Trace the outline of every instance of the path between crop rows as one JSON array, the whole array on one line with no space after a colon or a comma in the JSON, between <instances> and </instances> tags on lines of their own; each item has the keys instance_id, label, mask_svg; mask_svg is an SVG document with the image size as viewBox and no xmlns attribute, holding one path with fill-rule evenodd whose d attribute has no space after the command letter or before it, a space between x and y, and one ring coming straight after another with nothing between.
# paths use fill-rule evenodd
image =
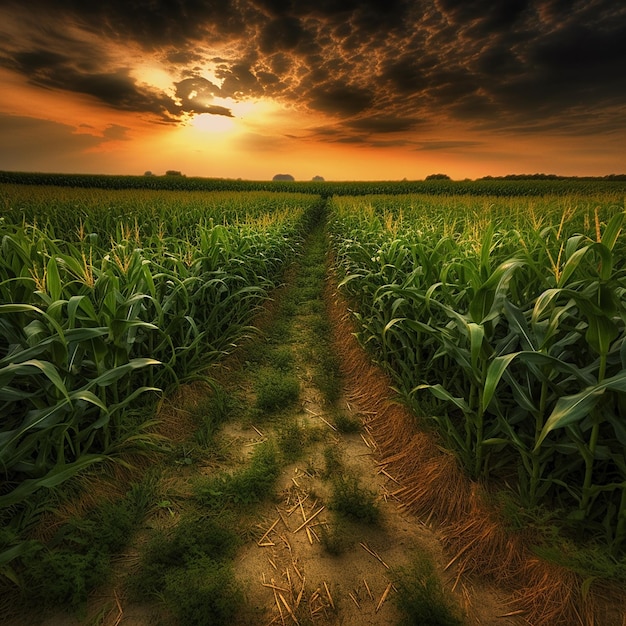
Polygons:
<instances>
[{"instance_id":1,"label":"path between crop rows","mask_svg":"<svg viewBox=\"0 0 626 626\"><path fill-rule=\"evenodd\" d=\"M397 572L425 559L433 563L446 596L465 615L463 624L518 624L511 618L500 617L507 610L501 597L487 587L465 580L455 581L454 567L444 571L447 560L441 549L435 531L403 510L393 495L399 485L376 462L376 444L365 426L368 416L360 414L349 400L349 392L336 382L337 371L328 370L330 331L323 301L325 242L321 229L311 237L303 259L258 324L266 331L214 372L227 396L236 399L234 414L218 433L213 449L202 452L193 442L193 424L188 418L206 401L207 389L199 384L188 387L164 405L162 415L176 441L170 460L163 465L157 501L131 549L116 560L116 578L110 587L95 594L84 620L57 613L39 623L46 626L92 624L138 626L160 624L168 626L180 623L159 600L133 601L126 592L127 582L139 569L141 550L153 533L170 529L193 507L193 483L200 477L234 472L246 466L258 447L274 440L282 451L283 460L274 491L260 502L234 508L239 531L245 540L231 562L244 591L244 604L233 624L300 624L387 625L408 623L397 607ZM276 372L284 379L294 376L299 383L298 400L275 410L259 410L258 394L264 379ZM352 492L343 492L344 499L364 498L345 514L338 510L337 484ZM368 516L373 507L379 516Z\"/></svg>"}]
</instances>

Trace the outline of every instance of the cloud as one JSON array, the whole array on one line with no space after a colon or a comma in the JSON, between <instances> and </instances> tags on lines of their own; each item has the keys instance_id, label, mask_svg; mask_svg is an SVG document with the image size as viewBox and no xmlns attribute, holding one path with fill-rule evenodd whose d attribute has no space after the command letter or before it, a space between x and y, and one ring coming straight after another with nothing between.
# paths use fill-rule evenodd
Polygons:
<instances>
[{"instance_id":1,"label":"cloud","mask_svg":"<svg viewBox=\"0 0 626 626\"><path fill-rule=\"evenodd\" d=\"M347 85L337 81L332 81L312 88L307 94L309 107L332 115L345 116L353 115L361 112L367 109L373 104L374 96L372 90L356 86Z\"/></svg>"},{"instance_id":2,"label":"cloud","mask_svg":"<svg viewBox=\"0 0 626 626\"><path fill-rule=\"evenodd\" d=\"M116 124L112 124L107 126L103 132L103 137L108 140L113 141L127 141L130 139L128 135L129 128L121 125Z\"/></svg>"},{"instance_id":3,"label":"cloud","mask_svg":"<svg viewBox=\"0 0 626 626\"><path fill-rule=\"evenodd\" d=\"M179 111L198 113L205 113L233 117L232 111L226 107L213 104L212 101L215 96L219 96L222 90L216 85L210 81L202 77L191 77L183 80L175 84L176 88L176 96L181 102Z\"/></svg>"},{"instance_id":4,"label":"cloud","mask_svg":"<svg viewBox=\"0 0 626 626\"><path fill-rule=\"evenodd\" d=\"M626 6L613 0L511 0L499 3L488 0L338 0L238 0L234 2L132 2L116 0L88 3L77 0L31 0L26 8L16 0L5 0L0 7L0 64L41 87L88 95L110 108L152 116L155 121L177 123L196 113L232 116L232 111L214 98L272 98L292 108L319 113L337 126L338 134L327 136L329 141L371 142L397 132L415 137L416 131L450 122L463 124L468 130L540 132L544 129L567 134L601 132L624 127L626 44ZM171 77L170 88L137 79L136 60L159 64Z\"/></svg>"},{"instance_id":5,"label":"cloud","mask_svg":"<svg viewBox=\"0 0 626 626\"><path fill-rule=\"evenodd\" d=\"M74 171L84 171L89 159L85 154L101 145L104 141L123 138L125 129L121 126L111 125L104 132L104 137L85 132L77 133L75 127L35 118L0 114L0 134L2 138L3 149L0 153L0 169L6 170L49 171L60 163L74 165ZM55 155L54 162L49 159L50 153Z\"/></svg>"},{"instance_id":6,"label":"cloud","mask_svg":"<svg viewBox=\"0 0 626 626\"><path fill-rule=\"evenodd\" d=\"M378 115L374 115L346 122L344 126L354 129L378 134L397 133L401 133L414 130L420 124L421 120L414 118L404 118L392 116Z\"/></svg>"},{"instance_id":7,"label":"cloud","mask_svg":"<svg viewBox=\"0 0 626 626\"><path fill-rule=\"evenodd\" d=\"M477 141L442 140L438 140L434 141L420 141L415 149L423 151L450 151L460 149L474 148L483 144Z\"/></svg>"}]
</instances>

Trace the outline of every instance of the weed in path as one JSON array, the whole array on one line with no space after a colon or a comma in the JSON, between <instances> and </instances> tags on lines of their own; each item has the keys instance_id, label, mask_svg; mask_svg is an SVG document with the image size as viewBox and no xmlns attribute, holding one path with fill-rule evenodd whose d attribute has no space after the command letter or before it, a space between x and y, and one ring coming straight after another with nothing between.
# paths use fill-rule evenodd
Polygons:
<instances>
[{"instance_id":1,"label":"weed in path","mask_svg":"<svg viewBox=\"0 0 626 626\"><path fill-rule=\"evenodd\" d=\"M163 599L169 608L178 618L183 626L219 625L228 623L238 611L243 601L242 591L237 583L231 566L227 561L233 557L241 542L240 538L234 530L236 526L230 516L196 516L184 517L174 529L157 533L143 549L139 572L129 580L129 589L132 595L138 599L151 595Z\"/></svg>"},{"instance_id":2,"label":"weed in path","mask_svg":"<svg viewBox=\"0 0 626 626\"><path fill-rule=\"evenodd\" d=\"M286 346L280 346L282 347L277 347L270 351L268 355L268 361L272 368L286 373L294 370L294 357L290 348Z\"/></svg>"},{"instance_id":3,"label":"weed in path","mask_svg":"<svg viewBox=\"0 0 626 626\"><path fill-rule=\"evenodd\" d=\"M261 371L255 384L256 400L256 408L264 412L273 412L287 408L292 405L298 400L300 391L299 381L296 376L268 369Z\"/></svg>"},{"instance_id":4,"label":"weed in path","mask_svg":"<svg viewBox=\"0 0 626 626\"><path fill-rule=\"evenodd\" d=\"M352 476L342 477L334 479L331 498L329 504L329 508L346 517L352 520L372 524L378 523L380 517L380 511L376 503L376 494L360 485L358 478Z\"/></svg>"},{"instance_id":5,"label":"weed in path","mask_svg":"<svg viewBox=\"0 0 626 626\"><path fill-rule=\"evenodd\" d=\"M230 624L243 605L244 598L242 589L236 579L231 565L217 562L208 557L204 557L194 562L187 567L174 569L166 574L163 595L168 607L179 619L181 626L220 626Z\"/></svg>"},{"instance_id":6,"label":"weed in path","mask_svg":"<svg viewBox=\"0 0 626 626\"><path fill-rule=\"evenodd\" d=\"M228 420L236 405L235 399L223 387L216 385L213 390L212 394L202 401L193 412L198 428L194 435L194 438L197 444L205 448L210 447L214 442L215 436L222 424Z\"/></svg>"},{"instance_id":7,"label":"weed in path","mask_svg":"<svg viewBox=\"0 0 626 626\"><path fill-rule=\"evenodd\" d=\"M106 581L110 574L110 563L111 555L123 549L128 543L133 532L144 515L154 493L154 480L147 479L141 483L133 485L123 499L117 502L108 501L84 517L75 517L64 523L46 545L36 541L26 543L20 560L23 570L21 574L23 588L27 596L24 600L41 608L64 607L79 610L84 606L91 590Z\"/></svg>"},{"instance_id":8,"label":"weed in path","mask_svg":"<svg viewBox=\"0 0 626 626\"><path fill-rule=\"evenodd\" d=\"M325 551L332 556L339 556L351 548L355 541L355 535L351 528L339 522L338 523L324 524L320 526L319 531L320 542Z\"/></svg>"},{"instance_id":9,"label":"weed in path","mask_svg":"<svg viewBox=\"0 0 626 626\"><path fill-rule=\"evenodd\" d=\"M294 419L279 428L278 433L278 445L282 454L283 458L286 462L292 462L300 458L304 451L305 446L309 438L307 430L304 426Z\"/></svg>"},{"instance_id":10,"label":"weed in path","mask_svg":"<svg viewBox=\"0 0 626 626\"><path fill-rule=\"evenodd\" d=\"M290 339L291 333L291 327L288 319L283 319L282 317L277 319L273 322L267 338L269 344L279 345L283 344Z\"/></svg>"},{"instance_id":11,"label":"weed in path","mask_svg":"<svg viewBox=\"0 0 626 626\"><path fill-rule=\"evenodd\" d=\"M344 466L341 449L336 445L330 445L325 447L323 451L324 466L323 475L324 478L330 478L338 475Z\"/></svg>"},{"instance_id":12,"label":"weed in path","mask_svg":"<svg viewBox=\"0 0 626 626\"><path fill-rule=\"evenodd\" d=\"M351 434L359 432L362 428L361 420L343 411L337 411L333 417L333 422L338 431L343 434Z\"/></svg>"},{"instance_id":13,"label":"weed in path","mask_svg":"<svg viewBox=\"0 0 626 626\"><path fill-rule=\"evenodd\" d=\"M162 590L167 572L174 568L179 568L206 556L217 561L228 559L234 555L240 544L240 539L234 530L235 525L228 514L223 514L218 520L216 516L207 516L191 515L183 518L173 529L160 531L156 533L142 550L140 571L129 582L130 589L136 596L158 594Z\"/></svg>"},{"instance_id":14,"label":"weed in path","mask_svg":"<svg viewBox=\"0 0 626 626\"><path fill-rule=\"evenodd\" d=\"M196 498L200 504L213 508L229 504L241 504L246 505L260 502L272 494L281 469L276 447L270 440L258 445L248 466L234 473L217 476L203 479L196 484L194 490Z\"/></svg>"},{"instance_id":15,"label":"weed in path","mask_svg":"<svg viewBox=\"0 0 626 626\"><path fill-rule=\"evenodd\" d=\"M421 556L414 561L413 566L398 571L396 585L398 592L396 599L397 605L406 618L401 623L409 626L461 626L463 622L444 591L431 563L425 556Z\"/></svg>"}]
</instances>

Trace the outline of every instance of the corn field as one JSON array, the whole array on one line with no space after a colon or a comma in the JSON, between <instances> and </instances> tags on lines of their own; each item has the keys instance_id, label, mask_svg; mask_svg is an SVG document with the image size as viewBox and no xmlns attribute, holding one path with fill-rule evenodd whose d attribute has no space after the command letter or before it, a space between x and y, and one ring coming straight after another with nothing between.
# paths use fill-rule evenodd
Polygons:
<instances>
[{"instance_id":1,"label":"corn field","mask_svg":"<svg viewBox=\"0 0 626 626\"><path fill-rule=\"evenodd\" d=\"M624 195L606 194L522 199L414 196L378 196L332 199L329 229L343 291L354 305L361 341L392 376L400 393L422 419L435 425L448 447L455 451L472 477L494 479L509 486L526 509L546 506L558 513L565 528L604 541L614 555L626 549L626 240L623 234Z\"/></svg>"},{"instance_id":2,"label":"corn field","mask_svg":"<svg viewBox=\"0 0 626 626\"><path fill-rule=\"evenodd\" d=\"M0 575L15 579L12 563L22 555L23 536L51 504L47 496L77 474L126 450L154 445L149 432L157 399L183 382L206 377L206 370L251 333L254 314L282 279L285 267L297 255L310 225L327 210L327 229L341 291L347 296L358 324L361 343L392 377L400 394L425 426L434 428L473 478L504 486L524 511L550 511L570 536L601 542L610 556L622 559L626 551L626 259L624 184L620 182L504 181L396 183L274 184L201 179L121 177L67 177L0 173Z\"/></svg>"},{"instance_id":3,"label":"corn field","mask_svg":"<svg viewBox=\"0 0 626 626\"><path fill-rule=\"evenodd\" d=\"M0 544L0 572L10 575L9 563L20 553L19 533L39 511L33 494L52 489L91 465L115 455L123 446L141 445L149 410L160 392L199 376L253 330L250 324L253 315L272 288L279 284L285 264L298 252L302 236L319 200L314 196L260 193L200 193L104 191L5 185L0 192L0 516L5 533Z\"/></svg>"}]
</instances>

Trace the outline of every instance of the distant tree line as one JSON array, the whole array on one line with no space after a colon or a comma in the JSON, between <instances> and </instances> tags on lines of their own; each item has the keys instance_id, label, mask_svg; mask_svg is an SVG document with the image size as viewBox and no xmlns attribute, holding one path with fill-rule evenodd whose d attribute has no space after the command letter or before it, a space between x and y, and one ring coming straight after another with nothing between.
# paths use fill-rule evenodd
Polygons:
<instances>
[{"instance_id":1,"label":"distant tree line","mask_svg":"<svg viewBox=\"0 0 626 626\"><path fill-rule=\"evenodd\" d=\"M546 195L563 195L576 191L584 193L591 191L599 193L605 190L613 192L626 193L626 174L600 177L558 177L513 175L499 178L487 177L482 179L461 181L445 179L380 181L283 181L279 184L269 180L261 181L191 177L183 175L145 175L141 176L115 175L70 174L0 171L0 183L104 188L113 189L142 189L248 191L291 191L301 193L311 193L326 197L334 195L399 194L417 193L455 195L537 196Z\"/></svg>"},{"instance_id":2,"label":"distant tree line","mask_svg":"<svg viewBox=\"0 0 626 626\"><path fill-rule=\"evenodd\" d=\"M599 181L626 181L626 174L613 174L602 176L565 176L553 174L535 173L537 174L512 174L501 176L484 176L475 180L561 180Z\"/></svg>"}]
</instances>

